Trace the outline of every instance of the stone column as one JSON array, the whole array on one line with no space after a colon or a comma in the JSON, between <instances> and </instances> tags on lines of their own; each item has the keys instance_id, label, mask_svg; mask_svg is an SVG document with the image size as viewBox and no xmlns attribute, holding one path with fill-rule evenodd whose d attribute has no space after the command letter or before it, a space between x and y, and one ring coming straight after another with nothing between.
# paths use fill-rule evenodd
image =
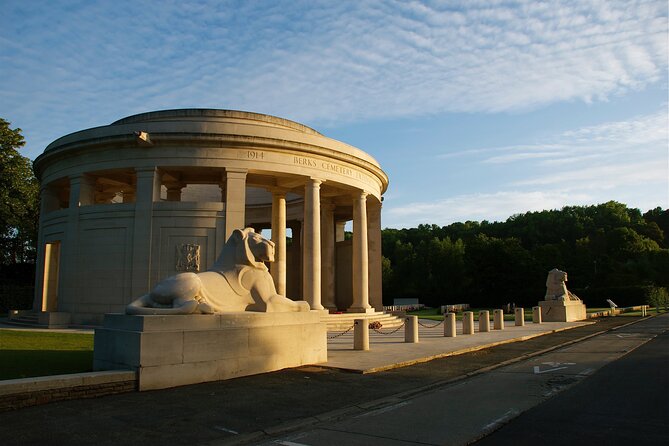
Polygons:
<instances>
[{"instance_id":1,"label":"stone column","mask_svg":"<svg viewBox=\"0 0 669 446\"><path fill-rule=\"evenodd\" d=\"M46 255L46 246L44 234L44 221L47 214L60 208L60 204L57 192L52 186L43 184L40 190L40 217L38 229L35 284L35 289L33 305L33 310L41 312L43 299L44 274L47 267L45 263Z\"/></svg>"},{"instance_id":2,"label":"stone column","mask_svg":"<svg viewBox=\"0 0 669 446\"><path fill-rule=\"evenodd\" d=\"M152 262L151 254L152 236L152 219L153 203L160 200L160 175L156 167L136 168L136 194L133 239L133 245L131 295L136 298L150 291Z\"/></svg>"},{"instance_id":3,"label":"stone column","mask_svg":"<svg viewBox=\"0 0 669 446\"><path fill-rule=\"evenodd\" d=\"M271 230L272 240L275 244L275 260L270 265L270 269L275 285L278 294L286 296L286 273L287 269L286 258L286 195L284 191L276 190L272 192L272 213Z\"/></svg>"},{"instance_id":4,"label":"stone column","mask_svg":"<svg viewBox=\"0 0 669 446\"><path fill-rule=\"evenodd\" d=\"M305 186L303 240L303 299L307 301L310 305L312 310L325 310L321 303L321 243L320 234L321 230L320 225L320 186L322 180L312 178L307 181Z\"/></svg>"},{"instance_id":5,"label":"stone column","mask_svg":"<svg viewBox=\"0 0 669 446\"><path fill-rule=\"evenodd\" d=\"M166 199L168 201L177 201L177 202L181 201L181 196L184 185L183 183L169 183L165 185L167 190Z\"/></svg>"},{"instance_id":6,"label":"stone column","mask_svg":"<svg viewBox=\"0 0 669 446\"><path fill-rule=\"evenodd\" d=\"M348 312L357 312L370 313L375 311L369 304L369 275L368 252L367 223L366 202L367 192L361 191L354 197L353 214L353 241L352 266L353 264L352 277L353 302Z\"/></svg>"},{"instance_id":7,"label":"stone column","mask_svg":"<svg viewBox=\"0 0 669 446\"><path fill-rule=\"evenodd\" d=\"M78 249L80 213L80 206L94 204L94 182L92 178L84 174L70 176L70 188L69 203L67 215L67 225L63 242L61 248L61 275L60 292L58 306L58 311L75 311L76 300L73 300L79 284L82 278L78 272Z\"/></svg>"},{"instance_id":8,"label":"stone column","mask_svg":"<svg viewBox=\"0 0 669 446\"><path fill-rule=\"evenodd\" d=\"M78 182L79 188L79 194L77 202L76 201L75 206L86 206L95 204L95 179L87 175L83 175L79 177L73 178L73 182Z\"/></svg>"},{"instance_id":9,"label":"stone column","mask_svg":"<svg viewBox=\"0 0 669 446\"><path fill-rule=\"evenodd\" d=\"M381 228L381 203L374 198L367 201L368 222L367 226L368 238L369 283L369 304L377 311L383 311L382 292L382 251Z\"/></svg>"},{"instance_id":10,"label":"stone column","mask_svg":"<svg viewBox=\"0 0 669 446\"><path fill-rule=\"evenodd\" d=\"M230 169L226 168L225 177L226 177L225 186L225 240L227 240L235 229L243 229L245 225L246 180L247 169Z\"/></svg>"},{"instance_id":11,"label":"stone column","mask_svg":"<svg viewBox=\"0 0 669 446\"><path fill-rule=\"evenodd\" d=\"M336 206L329 201L323 201L321 211L321 240L322 244L321 271L322 282L321 289L322 303L326 309L336 310L335 295L335 236L334 213Z\"/></svg>"},{"instance_id":12,"label":"stone column","mask_svg":"<svg viewBox=\"0 0 669 446\"><path fill-rule=\"evenodd\" d=\"M335 240L336 242L340 242L345 240L345 229L346 221L339 221L335 222Z\"/></svg>"}]
</instances>

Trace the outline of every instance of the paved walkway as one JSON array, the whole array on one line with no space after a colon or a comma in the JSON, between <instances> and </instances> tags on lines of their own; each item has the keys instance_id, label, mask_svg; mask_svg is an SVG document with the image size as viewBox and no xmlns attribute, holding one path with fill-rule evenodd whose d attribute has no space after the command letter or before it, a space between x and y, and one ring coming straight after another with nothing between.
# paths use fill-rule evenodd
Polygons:
<instances>
[{"instance_id":1,"label":"paved walkway","mask_svg":"<svg viewBox=\"0 0 669 446\"><path fill-rule=\"evenodd\" d=\"M526 340L539 336L593 324L593 322L546 322L539 324L527 323L523 326L515 326L513 321L507 321L503 330L493 330L481 333L477 331L472 335L462 335L462 322L457 322L457 337L444 337L444 324L437 321L423 319L419 321L419 343L404 343L404 327L398 330L390 329L370 330L370 351L353 350L353 330L341 336L334 337L339 333L329 333L328 348L328 362L319 366L363 373L372 373L429 361L434 359L457 355L508 343Z\"/></svg>"}]
</instances>

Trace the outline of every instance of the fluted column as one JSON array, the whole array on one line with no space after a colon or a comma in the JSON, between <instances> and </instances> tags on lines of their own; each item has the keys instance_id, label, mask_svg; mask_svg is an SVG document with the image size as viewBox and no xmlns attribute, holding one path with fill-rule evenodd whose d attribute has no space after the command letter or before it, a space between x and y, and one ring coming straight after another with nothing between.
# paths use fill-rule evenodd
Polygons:
<instances>
[{"instance_id":1,"label":"fluted column","mask_svg":"<svg viewBox=\"0 0 669 446\"><path fill-rule=\"evenodd\" d=\"M337 206L329 201L323 201L321 211L321 245L322 249L321 264L321 277L322 281L321 288L322 305L327 309L336 310L335 295L335 240L334 211Z\"/></svg>"},{"instance_id":2,"label":"fluted column","mask_svg":"<svg viewBox=\"0 0 669 446\"><path fill-rule=\"evenodd\" d=\"M272 215L271 228L272 240L275 244L275 258L274 262L270 264L270 269L275 285L278 294L286 296L286 194L282 191L272 191Z\"/></svg>"},{"instance_id":3,"label":"fluted column","mask_svg":"<svg viewBox=\"0 0 669 446\"><path fill-rule=\"evenodd\" d=\"M322 181L318 179L310 178L305 185L303 240L304 238L303 252L303 299L307 301L310 305L312 310L323 310L324 308L321 303L321 270L320 203L320 186Z\"/></svg>"},{"instance_id":4,"label":"fluted column","mask_svg":"<svg viewBox=\"0 0 669 446\"><path fill-rule=\"evenodd\" d=\"M353 212L353 254L352 265L353 263L352 278L353 302L348 312L373 312L374 310L369 304L369 275L368 252L367 219L366 205L367 197L367 193L362 191L354 197Z\"/></svg>"}]
</instances>

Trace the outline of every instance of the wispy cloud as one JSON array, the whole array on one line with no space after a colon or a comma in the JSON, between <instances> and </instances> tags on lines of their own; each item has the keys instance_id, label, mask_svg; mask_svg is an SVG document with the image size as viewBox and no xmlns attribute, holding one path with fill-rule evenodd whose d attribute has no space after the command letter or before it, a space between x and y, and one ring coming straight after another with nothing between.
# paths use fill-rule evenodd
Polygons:
<instances>
[{"instance_id":1,"label":"wispy cloud","mask_svg":"<svg viewBox=\"0 0 669 446\"><path fill-rule=\"evenodd\" d=\"M73 1L23 2L5 1L0 26L0 114L23 127L38 151L51 140L68 131L109 122L127 114L160 108L191 107L239 108L280 115L313 124L328 124L362 119L400 117L442 112L494 112L527 109L561 101L599 101L667 78L667 2L634 0L598 2L567 1L546 3L533 0L512 2L463 2L455 8L451 3L386 1L344 2L235 2L149 1L77 2Z\"/></svg>"},{"instance_id":2,"label":"wispy cloud","mask_svg":"<svg viewBox=\"0 0 669 446\"><path fill-rule=\"evenodd\" d=\"M656 206L669 207L669 131L665 104L657 113L636 117L623 121L609 122L568 131L540 143L456 152L469 163L488 166L493 170L486 182L487 191L474 194L463 194L431 202L415 201L394 205L390 203L386 206L386 220L392 227L437 222L441 224L472 219L504 220L513 214L528 211L559 208L568 205L590 204L614 199L647 209ZM519 173L508 177L501 174L507 169L514 169Z\"/></svg>"},{"instance_id":3,"label":"wispy cloud","mask_svg":"<svg viewBox=\"0 0 669 446\"><path fill-rule=\"evenodd\" d=\"M386 223L390 222L390 226L397 227L414 227L419 224L426 223L437 223L443 225L458 221L479 221L483 220L494 221L503 221L513 214L550 209L557 209L563 207L567 203L572 205L587 204L591 203L593 197L586 193L575 194L562 191L538 191L526 192L518 190L510 190L501 192L470 194L453 197L431 203L414 203L385 210Z\"/></svg>"}]
</instances>

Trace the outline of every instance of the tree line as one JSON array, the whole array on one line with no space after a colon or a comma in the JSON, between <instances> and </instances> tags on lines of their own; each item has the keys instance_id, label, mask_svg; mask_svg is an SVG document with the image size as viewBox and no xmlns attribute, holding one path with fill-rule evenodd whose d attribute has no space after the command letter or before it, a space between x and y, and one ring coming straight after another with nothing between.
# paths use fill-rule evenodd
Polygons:
<instances>
[{"instance_id":1,"label":"tree line","mask_svg":"<svg viewBox=\"0 0 669 446\"><path fill-rule=\"evenodd\" d=\"M507 303L530 306L543 299L548 270L558 268L568 273L568 288L591 306L606 306L606 299L610 298L620 306L644 304L652 294L669 286L669 211L659 207L644 213L617 202L588 206L570 206L557 210L531 212L515 215L503 222L470 221L442 226L423 224L411 229L384 229L382 233L383 253L383 294L385 304L391 304L394 298L417 298L429 307L444 304L469 303L474 306L495 306Z\"/></svg>"}]
</instances>

